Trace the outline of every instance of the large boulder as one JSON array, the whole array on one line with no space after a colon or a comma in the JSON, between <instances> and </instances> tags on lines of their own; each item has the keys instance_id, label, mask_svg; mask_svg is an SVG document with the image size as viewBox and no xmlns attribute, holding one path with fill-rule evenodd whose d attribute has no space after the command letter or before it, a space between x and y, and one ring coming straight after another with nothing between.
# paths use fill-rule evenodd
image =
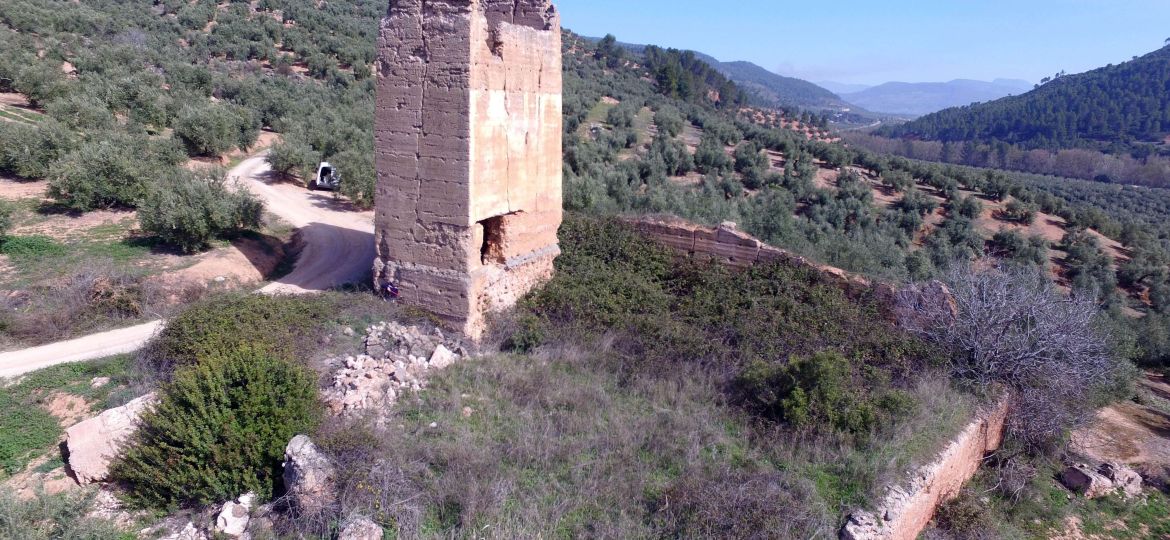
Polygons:
<instances>
[{"instance_id":1,"label":"large boulder","mask_svg":"<svg viewBox=\"0 0 1170 540\"><path fill-rule=\"evenodd\" d=\"M138 429L138 421L143 413L153 407L157 400L156 395L152 393L136 399L120 407L108 410L95 417L76 424L66 430L66 444L69 466L78 482L83 485L103 481L108 478L110 464L119 454L125 442Z\"/></svg>"},{"instance_id":2,"label":"large boulder","mask_svg":"<svg viewBox=\"0 0 1170 540\"><path fill-rule=\"evenodd\" d=\"M338 540L381 540L384 534L383 529L369 518L362 517L349 520L338 536Z\"/></svg>"},{"instance_id":3,"label":"large boulder","mask_svg":"<svg viewBox=\"0 0 1170 540\"><path fill-rule=\"evenodd\" d=\"M1087 498L1092 499L1108 495L1116 491L1112 480L1085 464L1078 464L1064 468L1060 476L1061 483L1070 490Z\"/></svg>"},{"instance_id":4,"label":"large boulder","mask_svg":"<svg viewBox=\"0 0 1170 540\"><path fill-rule=\"evenodd\" d=\"M316 511L332 505L335 496L334 485L336 477L335 469L330 461L306 435L296 435L286 447L283 477L284 485L291 500L301 511Z\"/></svg>"},{"instance_id":5,"label":"large boulder","mask_svg":"<svg viewBox=\"0 0 1170 540\"><path fill-rule=\"evenodd\" d=\"M1143 480L1140 474L1126 465L1115 462L1104 463L1097 471L1113 482L1115 490L1120 491L1123 496L1128 499L1141 496L1143 488Z\"/></svg>"}]
</instances>

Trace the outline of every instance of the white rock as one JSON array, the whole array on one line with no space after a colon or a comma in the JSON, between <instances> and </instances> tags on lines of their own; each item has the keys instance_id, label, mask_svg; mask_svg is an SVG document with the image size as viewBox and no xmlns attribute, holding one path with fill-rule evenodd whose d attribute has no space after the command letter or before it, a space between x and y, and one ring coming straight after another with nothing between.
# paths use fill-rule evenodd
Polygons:
<instances>
[{"instance_id":1,"label":"white rock","mask_svg":"<svg viewBox=\"0 0 1170 540\"><path fill-rule=\"evenodd\" d=\"M90 383L92 388L96 389L108 385L111 381L111 377L94 377Z\"/></svg>"},{"instance_id":2,"label":"white rock","mask_svg":"<svg viewBox=\"0 0 1170 540\"><path fill-rule=\"evenodd\" d=\"M120 407L105 411L96 417L81 422L67 429L66 438L69 465L79 483L83 485L104 480L108 477L110 463L118 456L126 439L136 431L140 415L157 403L155 394L151 393L134 400Z\"/></svg>"},{"instance_id":3,"label":"white rock","mask_svg":"<svg viewBox=\"0 0 1170 540\"><path fill-rule=\"evenodd\" d=\"M333 504L335 469L328 459L306 435L296 435L286 447L283 478L286 489L292 501L301 509L315 509Z\"/></svg>"},{"instance_id":4,"label":"white rock","mask_svg":"<svg viewBox=\"0 0 1170 540\"><path fill-rule=\"evenodd\" d=\"M1060 478L1061 483L1070 490L1089 499L1099 498L1114 492L1115 488L1113 481L1085 464L1080 464L1068 467L1061 473Z\"/></svg>"},{"instance_id":5,"label":"white rock","mask_svg":"<svg viewBox=\"0 0 1170 540\"><path fill-rule=\"evenodd\" d=\"M188 522L184 528L179 531L163 537L159 540L207 540L207 535L196 527L192 522Z\"/></svg>"},{"instance_id":6,"label":"white rock","mask_svg":"<svg viewBox=\"0 0 1170 540\"><path fill-rule=\"evenodd\" d=\"M1099 468L1099 472L1112 481L1116 490L1120 491L1125 498L1130 499L1141 495L1143 482L1141 475L1125 464L1113 462L1103 464Z\"/></svg>"},{"instance_id":7,"label":"white rock","mask_svg":"<svg viewBox=\"0 0 1170 540\"><path fill-rule=\"evenodd\" d=\"M338 537L338 540L381 540L383 537L383 529L378 525L368 518L360 517L349 521L345 526Z\"/></svg>"},{"instance_id":8,"label":"white rock","mask_svg":"<svg viewBox=\"0 0 1170 540\"><path fill-rule=\"evenodd\" d=\"M458 356L443 345L439 344L429 359L430 366L439 369L443 369L453 364L458 360Z\"/></svg>"},{"instance_id":9,"label":"white rock","mask_svg":"<svg viewBox=\"0 0 1170 540\"><path fill-rule=\"evenodd\" d=\"M239 497L238 501L225 503L216 520L215 531L226 536L239 538L245 534L250 518L250 511L255 498L255 494L249 493Z\"/></svg>"}]
</instances>

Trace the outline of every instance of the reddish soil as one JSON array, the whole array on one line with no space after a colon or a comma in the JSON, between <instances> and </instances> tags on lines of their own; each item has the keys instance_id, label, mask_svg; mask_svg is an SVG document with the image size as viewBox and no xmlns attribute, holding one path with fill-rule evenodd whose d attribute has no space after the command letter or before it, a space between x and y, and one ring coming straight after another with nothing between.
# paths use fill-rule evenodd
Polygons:
<instances>
[{"instance_id":1,"label":"reddish soil","mask_svg":"<svg viewBox=\"0 0 1170 540\"><path fill-rule=\"evenodd\" d=\"M158 276L157 281L177 290L188 284L207 287L211 286L231 288L242 288L262 282L276 269L285 256L283 249L277 242L269 242L244 238L234 241L231 246L206 253L197 256L198 262L185 268Z\"/></svg>"},{"instance_id":2,"label":"reddish soil","mask_svg":"<svg viewBox=\"0 0 1170 540\"><path fill-rule=\"evenodd\" d=\"M818 168L816 175L815 182L816 187L823 189L830 189L835 190L837 185L837 181L840 175L840 172L836 170L823 168Z\"/></svg>"},{"instance_id":3,"label":"reddish soil","mask_svg":"<svg viewBox=\"0 0 1170 540\"><path fill-rule=\"evenodd\" d=\"M32 198L43 198L47 188L47 181L20 181L0 176L0 199L11 201Z\"/></svg>"},{"instance_id":4,"label":"reddish soil","mask_svg":"<svg viewBox=\"0 0 1170 540\"><path fill-rule=\"evenodd\" d=\"M42 492L47 495L54 495L82 490L78 483L66 473L64 466L58 467L46 473L37 472L36 469L49 461L51 454L32 461L24 471L14 475L3 482L3 486L11 490L20 500L29 500L35 498L38 492Z\"/></svg>"},{"instance_id":5,"label":"reddish soil","mask_svg":"<svg viewBox=\"0 0 1170 540\"><path fill-rule=\"evenodd\" d=\"M25 108L30 108L30 103L22 94L16 93L0 93L0 104L16 107Z\"/></svg>"},{"instance_id":6,"label":"reddish soil","mask_svg":"<svg viewBox=\"0 0 1170 540\"><path fill-rule=\"evenodd\" d=\"M76 395L61 392L57 392L49 396L42 405L50 414L57 418L61 427L66 428L75 424L89 417L91 412L90 407L86 400Z\"/></svg>"},{"instance_id":7,"label":"reddish soil","mask_svg":"<svg viewBox=\"0 0 1170 540\"><path fill-rule=\"evenodd\" d=\"M1130 465L1147 475L1170 475L1170 413L1149 405L1127 402L1107 407L1099 412L1093 425L1073 433L1072 440L1073 449L1088 458L1097 461L1119 461ZM1163 377L1148 374L1141 387L1160 403L1170 405L1170 384Z\"/></svg>"}]
</instances>

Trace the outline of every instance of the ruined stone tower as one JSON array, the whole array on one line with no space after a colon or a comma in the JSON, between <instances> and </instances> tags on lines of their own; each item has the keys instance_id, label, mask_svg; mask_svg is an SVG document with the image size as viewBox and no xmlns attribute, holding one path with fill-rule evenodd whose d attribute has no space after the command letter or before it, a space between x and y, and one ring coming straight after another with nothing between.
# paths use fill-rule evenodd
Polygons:
<instances>
[{"instance_id":1,"label":"ruined stone tower","mask_svg":"<svg viewBox=\"0 0 1170 540\"><path fill-rule=\"evenodd\" d=\"M527 291L551 277L555 257L560 253L556 236L562 217L562 109L561 40L559 16L549 0L393 0L380 28L375 142L377 172L375 281L380 290L391 284L399 289L401 301L431 311L476 337L482 332L485 313L512 305Z\"/></svg>"}]
</instances>

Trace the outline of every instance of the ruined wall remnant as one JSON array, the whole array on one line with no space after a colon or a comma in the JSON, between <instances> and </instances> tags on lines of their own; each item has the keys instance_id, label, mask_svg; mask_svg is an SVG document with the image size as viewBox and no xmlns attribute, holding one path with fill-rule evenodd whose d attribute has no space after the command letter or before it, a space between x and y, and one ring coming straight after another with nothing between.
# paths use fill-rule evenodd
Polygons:
<instances>
[{"instance_id":1,"label":"ruined wall remnant","mask_svg":"<svg viewBox=\"0 0 1170 540\"><path fill-rule=\"evenodd\" d=\"M393 0L380 28L375 142L377 168L375 281L378 287L395 284L403 301L421 307L451 321L473 336L481 333L486 312L512 305L521 295L551 276L554 258L559 254L556 233L562 220L562 155L561 38L559 16L549 0Z\"/></svg>"},{"instance_id":2,"label":"ruined wall remnant","mask_svg":"<svg viewBox=\"0 0 1170 540\"><path fill-rule=\"evenodd\" d=\"M881 286L866 278L831 266L818 264L806 258L767 244L739 229L735 223L726 222L717 227L709 227L695 224L673 216L663 215L628 218L623 220L648 238L684 256L713 261L724 266L737 269L749 268L758 264L781 263L793 267L809 269L847 290L864 291Z\"/></svg>"},{"instance_id":3,"label":"ruined wall remnant","mask_svg":"<svg viewBox=\"0 0 1170 540\"><path fill-rule=\"evenodd\" d=\"M854 513L839 534L841 540L915 540L929 524L940 505L954 498L979 469L986 455L999 448L1003 441L1005 421L1009 412L1010 400L1006 396L994 405L983 411L960 433L948 444L932 463L920 468L907 486L893 486L875 512L861 511Z\"/></svg>"}]
</instances>

